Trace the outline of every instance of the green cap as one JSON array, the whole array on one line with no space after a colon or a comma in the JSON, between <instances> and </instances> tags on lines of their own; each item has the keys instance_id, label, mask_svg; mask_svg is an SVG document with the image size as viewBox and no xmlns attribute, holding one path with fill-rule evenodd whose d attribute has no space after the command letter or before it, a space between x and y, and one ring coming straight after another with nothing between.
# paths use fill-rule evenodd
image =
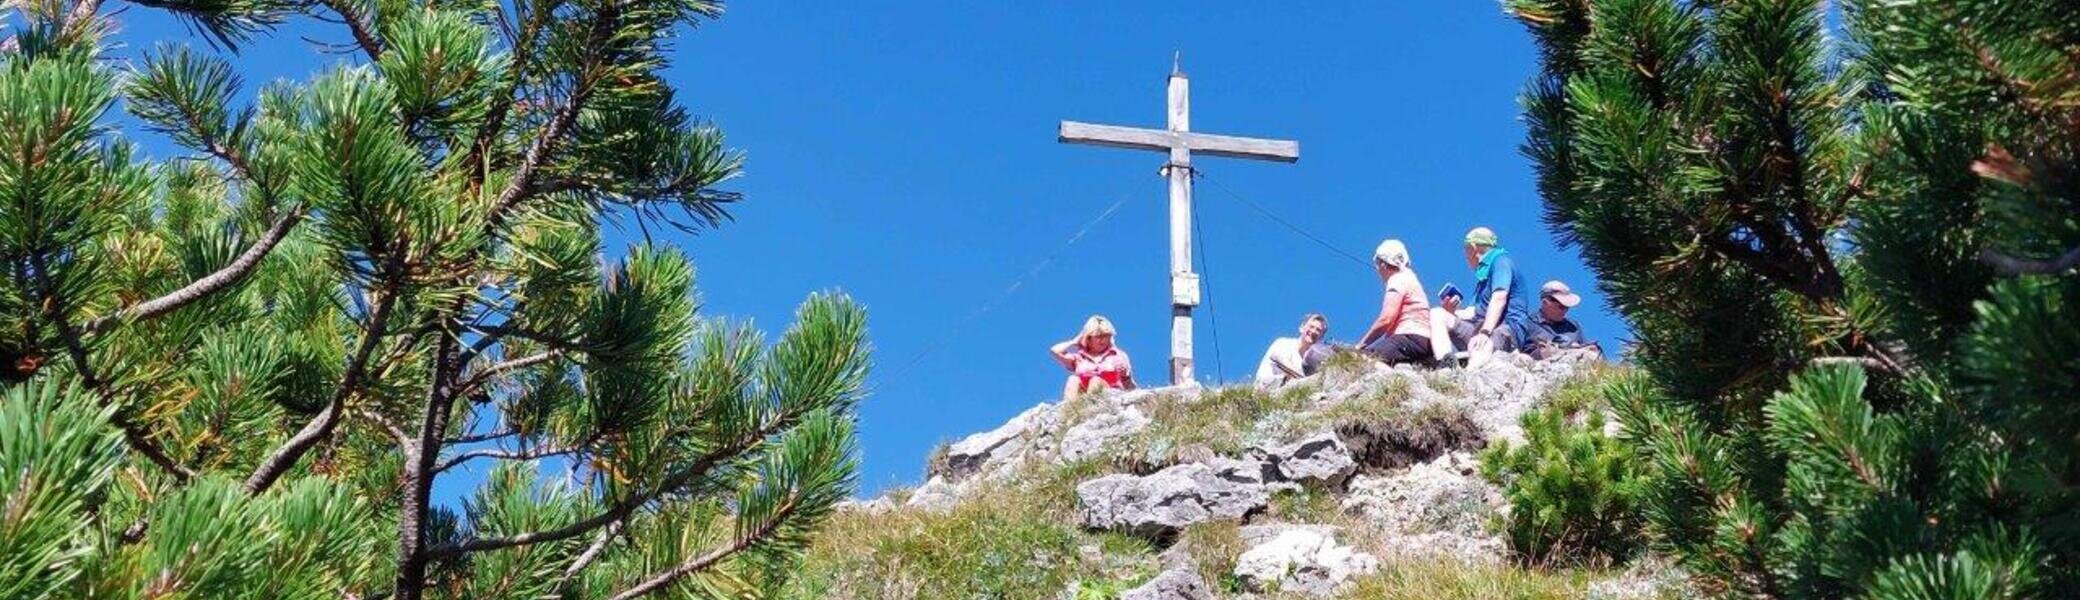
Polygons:
<instances>
[{"instance_id":1,"label":"green cap","mask_svg":"<svg viewBox=\"0 0 2080 600\"><path fill-rule=\"evenodd\" d=\"M1495 233L1486 227L1475 227L1468 232L1464 239L1464 243L1471 245L1495 246L1499 244L1499 240Z\"/></svg>"}]
</instances>

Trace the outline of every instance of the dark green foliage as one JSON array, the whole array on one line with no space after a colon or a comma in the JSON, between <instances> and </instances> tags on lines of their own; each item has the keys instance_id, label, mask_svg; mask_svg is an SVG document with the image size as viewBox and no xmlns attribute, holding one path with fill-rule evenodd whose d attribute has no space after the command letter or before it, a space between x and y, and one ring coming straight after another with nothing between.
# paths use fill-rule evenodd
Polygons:
<instances>
[{"instance_id":1,"label":"dark green foliage","mask_svg":"<svg viewBox=\"0 0 2080 600\"><path fill-rule=\"evenodd\" d=\"M1641 510L1650 536L1714 589L1767 597L2003 598L2080 596L2080 412L2072 401L2080 391L2080 135L2079 14L2063 3L2035 1L1861 1L1765 0L1752 2L1509 0L1505 4L1537 38L1546 69L1526 94L1527 154L1537 162L1548 218L1560 240L1577 245L1641 340L1636 353L1649 378L1614 387L1613 402L1642 478Z\"/></svg>"},{"instance_id":2,"label":"dark green foliage","mask_svg":"<svg viewBox=\"0 0 2080 600\"><path fill-rule=\"evenodd\" d=\"M1631 450L1604 433L1605 407L1601 401L1576 406L1550 402L1522 418L1526 441L1521 448L1501 439L1480 454L1482 475L1502 488L1511 508L1503 526L1512 548L1523 560L1537 564L1570 563L1616 563L1629 559L1644 547L1638 503L1641 489Z\"/></svg>"},{"instance_id":3,"label":"dark green foliage","mask_svg":"<svg viewBox=\"0 0 2080 600\"><path fill-rule=\"evenodd\" d=\"M109 54L100 0L10 4L8 42L0 45L0 408L0 598L522 598L745 597L774 589L791 574L811 536L855 485L853 418L869 365L863 308L842 295L812 294L774 344L747 326L701 315L692 260L676 248L605 246L601 224L631 220L689 228L721 225L736 194L713 187L738 175L743 161L660 80L670 37L721 12L708 1L600 0L467 4L403 1L149 0L134 3L186 18L211 47L168 40L133 62ZM315 11L359 52L303 80L248 88L233 45ZM146 161L125 140L160 135L188 156ZM436 506L433 489L476 481L470 470L487 475L459 507Z\"/></svg>"}]
</instances>

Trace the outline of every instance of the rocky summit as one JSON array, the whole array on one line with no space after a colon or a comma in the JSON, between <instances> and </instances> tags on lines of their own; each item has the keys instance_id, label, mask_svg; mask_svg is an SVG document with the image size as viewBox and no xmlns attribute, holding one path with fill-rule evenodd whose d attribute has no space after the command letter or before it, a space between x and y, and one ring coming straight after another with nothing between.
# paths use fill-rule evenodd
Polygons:
<instances>
[{"instance_id":1,"label":"rocky summit","mask_svg":"<svg viewBox=\"0 0 2080 600\"><path fill-rule=\"evenodd\" d=\"M1494 523L1508 508L1498 490L1479 475L1477 453L1494 440L1522 441L1520 418L1557 390L1596 377L1608 367L1506 357L1470 370L1390 367L1345 354L1318 375L1275 389L1244 385L1220 388L1172 387L1093 395L1031 406L996 428L951 441L929 457L925 484L842 506L832 537L852 537L830 556L829 572L809 574L820 592L870 598L978 597L1192 599L1368 596L1368 587L1420 577L1490 577L1528 579L1565 597L1646 598L1669 596L1682 580L1663 567L1652 573L1529 574L1512 562ZM900 535L945 540L940 546L901 549Z\"/></svg>"}]
</instances>

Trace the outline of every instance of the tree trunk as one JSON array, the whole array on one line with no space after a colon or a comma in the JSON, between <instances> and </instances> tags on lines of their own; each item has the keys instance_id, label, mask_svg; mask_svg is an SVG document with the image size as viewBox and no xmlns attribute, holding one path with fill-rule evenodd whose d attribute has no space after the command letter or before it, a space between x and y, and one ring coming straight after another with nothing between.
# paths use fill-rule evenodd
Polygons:
<instances>
[{"instance_id":1,"label":"tree trunk","mask_svg":"<svg viewBox=\"0 0 2080 600\"><path fill-rule=\"evenodd\" d=\"M433 357L434 376L429 386L418 438L410 441L405 449L404 484L400 500L397 561L398 566L394 598L398 600L420 600L423 596L428 560L425 543L425 522L433 479L437 474L435 463L439 457L451 413L449 388L455 373L456 333L452 330L442 332Z\"/></svg>"}]
</instances>

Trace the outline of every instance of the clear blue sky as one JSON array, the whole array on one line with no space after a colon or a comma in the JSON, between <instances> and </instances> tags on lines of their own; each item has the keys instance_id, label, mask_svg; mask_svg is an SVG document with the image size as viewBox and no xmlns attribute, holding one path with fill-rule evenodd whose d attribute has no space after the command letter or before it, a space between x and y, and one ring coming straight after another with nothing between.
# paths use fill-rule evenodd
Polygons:
<instances>
[{"instance_id":1,"label":"clear blue sky","mask_svg":"<svg viewBox=\"0 0 2080 600\"><path fill-rule=\"evenodd\" d=\"M1144 381L1164 381L1168 321L1165 192L1154 153L1057 144L1054 131L1060 118L1160 128L1172 50L1181 51L1193 85L1193 124L1196 131L1299 139L1303 154L1297 165L1207 158L1198 165L1207 176L1356 256L1364 256L1384 236L1406 239L1426 285L1469 284L1457 241L1471 225L1490 225L1516 255L1532 286L1550 277L1572 282L1587 300L1577 315L1592 335L1611 343L1624 335L1574 253L1556 248L1541 222L1529 163L1517 151L1523 135L1516 98L1535 68L1535 52L1523 31L1491 2L1291 3L1281 7L1239 2L1077 2L1013 8L1008 2L740 3L679 41L670 78L687 107L719 124L749 157L747 176L727 186L746 194L732 224L696 236L666 235L697 258L707 313L749 318L773 333L786 326L793 307L813 290L842 289L867 304L876 356L872 395L860 410L863 494L920 481L923 457L938 443L987 429L1059 392L1063 374L1044 352L1095 312L1113 317ZM1201 375L1244 379L1271 338L1289 334L1305 311L1328 313L1334 338L1351 341L1376 311L1380 286L1373 273L1266 220L1203 180L1197 198L1211 304L1199 312ZM307 39L345 43L345 31L306 19L247 48L240 60L251 88L275 78L306 80L321 67L357 57L317 53ZM1128 200L1118 213L988 313L953 329L1121 197ZM149 8L130 7L119 39L136 49L183 33L179 26ZM896 378L894 371L944 339L945 345ZM448 499L471 482L450 477L437 495Z\"/></svg>"}]
</instances>

